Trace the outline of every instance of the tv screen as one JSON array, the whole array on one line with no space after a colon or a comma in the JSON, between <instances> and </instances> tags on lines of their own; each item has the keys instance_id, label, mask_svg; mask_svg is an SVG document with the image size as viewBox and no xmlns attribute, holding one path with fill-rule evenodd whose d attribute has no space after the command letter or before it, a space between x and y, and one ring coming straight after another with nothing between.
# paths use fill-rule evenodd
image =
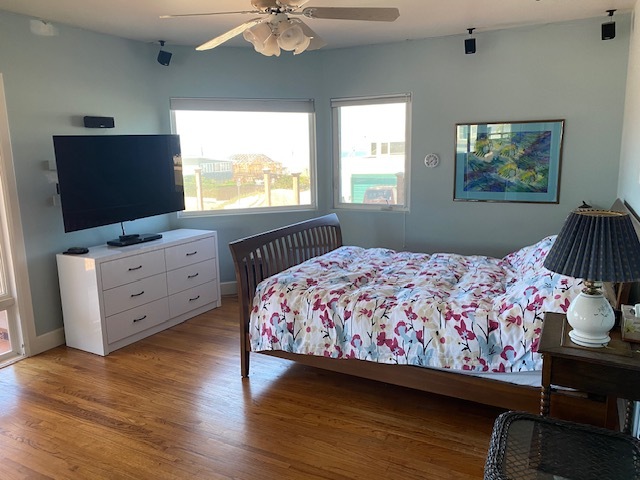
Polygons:
<instances>
[{"instance_id":1,"label":"tv screen","mask_svg":"<svg viewBox=\"0 0 640 480\"><path fill-rule=\"evenodd\" d=\"M58 177L59 189L65 232L69 232L184 210L184 200L179 135L120 135L70 136L60 135L53 138Z\"/></svg>"}]
</instances>

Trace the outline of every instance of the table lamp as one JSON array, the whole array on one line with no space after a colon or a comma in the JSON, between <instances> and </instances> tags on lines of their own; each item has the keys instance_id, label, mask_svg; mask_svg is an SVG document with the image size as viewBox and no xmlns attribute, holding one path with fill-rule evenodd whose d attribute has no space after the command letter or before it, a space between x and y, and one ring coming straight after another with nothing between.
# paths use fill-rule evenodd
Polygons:
<instances>
[{"instance_id":1,"label":"table lamp","mask_svg":"<svg viewBox=\"0 0 640 480\"><path fill-rule=\"evenodd\" d=\"M615 316L612 308L602 291L602 282L632 282L640 280L640 243L629 214L615 211L578 209L571 212L557 237L544 262L546 268L554 272L584 280L584 289L571 303L567 311L567 320L572 329L569 334L573 343L586 347L604 347L610 342L609 332L615 324Z\"/></svg>"}]
</instances>

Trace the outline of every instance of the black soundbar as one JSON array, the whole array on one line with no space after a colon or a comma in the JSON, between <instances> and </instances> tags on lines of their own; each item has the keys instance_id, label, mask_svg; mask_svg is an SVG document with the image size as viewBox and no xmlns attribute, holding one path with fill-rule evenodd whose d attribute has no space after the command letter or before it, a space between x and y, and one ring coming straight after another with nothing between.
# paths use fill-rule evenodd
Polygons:
<instances>
[{"instance_id":1,"label":"black soundbar","mask_svg":"<svg viewBox=\"0 0 640 480\"><path fill-rule=\"evenodd\" d=\"M115 124L114 117L108 117L88 116L84 116L83 120L85 128L114 128Z\"/></svg>"}]
</instances>

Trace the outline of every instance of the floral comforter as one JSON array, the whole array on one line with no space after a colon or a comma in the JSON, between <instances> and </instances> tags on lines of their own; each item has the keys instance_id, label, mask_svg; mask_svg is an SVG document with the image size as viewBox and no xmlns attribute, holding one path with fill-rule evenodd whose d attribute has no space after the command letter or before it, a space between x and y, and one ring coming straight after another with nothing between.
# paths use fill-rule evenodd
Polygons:
<instances>
[{"instance_id":1,"label":"floral comforter","mask_svg":"<svg viewBox=\"0 0 640 480\"><path fill-rule=\"evenodd\" d=\"M581 289L581 281L545 270L542 263L555 238L551 236L500 259L482 256L462 256L454 254L422 254L347 246L307 261L266 279L257 287L249 326L252 351L275 350L345 359L358 359L391 364L405 364L480 372L509 372L541 370L541 359L537 346L545 311L565 312L571 300Z\"/></svg>"}]
</instances>

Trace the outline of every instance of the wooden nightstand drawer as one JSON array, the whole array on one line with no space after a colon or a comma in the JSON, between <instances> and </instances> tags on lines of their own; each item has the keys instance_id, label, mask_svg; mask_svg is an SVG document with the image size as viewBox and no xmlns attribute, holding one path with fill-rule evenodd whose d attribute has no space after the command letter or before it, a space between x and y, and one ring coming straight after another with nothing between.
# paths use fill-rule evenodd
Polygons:
<instances>
[{"instance_id":1,"label":"wooden nightstand drawer","mask_svg":"<svg viewBox=\"0 0 640 480\"><path fill-rule=\"evenodd\" d=\"M620 397L630 400L640 400L640 355L637 350L621 340L620 328L616 327L610 332L611 340L608 346L600 348L585 347L572 343L568 334L571 329L564 314L546 313L544 321L544 325L537 351L543 355L541 406L540 414L549 415L552 397L555 395L552 386L573 388L581 392L603 396L607 398L607 411L604 424L613 429L618 424L618 418L615 412L616 399Z\"/></svg>"}]
</instances>

